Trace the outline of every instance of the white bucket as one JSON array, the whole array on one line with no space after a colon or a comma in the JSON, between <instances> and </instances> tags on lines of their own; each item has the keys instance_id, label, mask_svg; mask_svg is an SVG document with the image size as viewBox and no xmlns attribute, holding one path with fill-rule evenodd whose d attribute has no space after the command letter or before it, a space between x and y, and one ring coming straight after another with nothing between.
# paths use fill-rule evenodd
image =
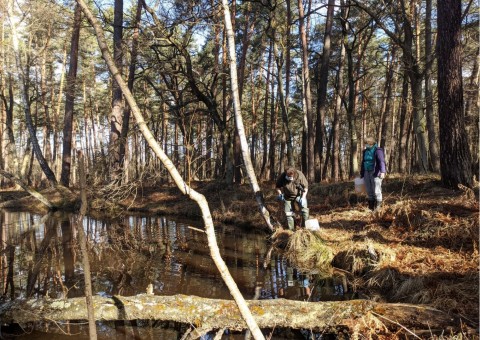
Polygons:
<instances>
[{"instance_id":1,"label":"white bucket","mask_svg":"<svg viewBox=\"0 0 480 340\"><path fill-rule=\"evenodd\" d=\"M362 193L366 192L365 183L363 178L357 177L354 179L354 183L355 191L358 193Z\"/></svg>"},{"instance_id":2,"label":"white bucket","mask_svg":"<svg viewBox=\"0 0 480 340\"><path fill-rule=\"evenodd\" d=\"M318 220L316 218L314 219L309 219L305 221L305 228L308 230L314 231L318 231L320 228Z\"/></svg>"}]
</instances>

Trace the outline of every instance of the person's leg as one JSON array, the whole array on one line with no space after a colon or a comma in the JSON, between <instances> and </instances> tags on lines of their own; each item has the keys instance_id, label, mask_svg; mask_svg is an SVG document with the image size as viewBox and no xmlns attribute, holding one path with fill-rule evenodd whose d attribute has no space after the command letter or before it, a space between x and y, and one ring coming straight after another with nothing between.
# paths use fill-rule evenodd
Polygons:
<instances>
[{"instance_id":1,"label":"person's leg","mask_svg":"<svg viewBox=\"0 0 480 340\"><path fill-rule=\"evenodd\" d=\"M364 174L364 181L367 194L368 198L368 206L370 210L373 210L374 208L375 203L376 199L375 194L375 184L374 180L373 171L365 171Z\"/></svg>"},{"instance_id":2,"label":"person's leg","mask_svg":"<svg viewBox=\"0 0 480 340\"><path fill-rule=\"evenodd\" d=\"M305 221L309 219L309 212L308 203L306 198L304 199L297 198L297 201L301 210L302 217L303 219L303 223L302 227L304 227Z\"/></svg>"},{"instance_id":3,"label":"person's leg","mask_svg":"<svg viewBox=\"0 0 480 340\"><path fill-rule=\"evenodd\" d=\"M293 205L293 201L287 200L285 200L284 205L284 211L287 219L287 223L288 227L290 230L294 230L294 218Z\"/></svg>"},{"instance_id":4,"label":"person's leg","mask_svg":"<svg viewBox=\"0 0 480 340\"><path fill-rule=\"evenodd\" d=\"M381 188L383 180L379 177L375 177L374 180L374 184L375 202L375 209L377 209L381 206L383 198L382 195L382 188Z\"/></svg>"}]
</instances>

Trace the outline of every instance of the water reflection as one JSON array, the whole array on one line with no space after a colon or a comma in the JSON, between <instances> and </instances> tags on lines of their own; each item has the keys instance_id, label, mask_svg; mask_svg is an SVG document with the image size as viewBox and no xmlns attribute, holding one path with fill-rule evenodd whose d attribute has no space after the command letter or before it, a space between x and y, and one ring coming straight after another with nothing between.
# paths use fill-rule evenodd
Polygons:
<instances>
[{"instance_id":1,"label":"water reflection","mask_svg":"<svg viewBox=\"0 0 480 340\"><path fill-rule=\"evenodd\" d=\"M109 296L116 295L128 296L144 293L149 284L153 284L153 292L158 295L172 295L176 294L195 295L208 298L232 299L211 258L207 243L207 238L199 223L174 221L165 217L128 217L114 221L102 221L85 217L82 223L87 239L94 294ZM57 213L47 218L22 212L0 212L1 276L0 288L4 297L15 298L33 298L47 296L54 298L84 296L83 270L77 232L74 225L75 215ZM315 276L299 272L288 264L281 254L272 254L265 269L263 264L270 247L263 232L246 232L230 226L216 225L216 235L221 254L240 290L246 299L263 299L282 298L311 301L344 299L345 294L343 285L333 279L318 281Z\"/></svg>"}]
</instances>

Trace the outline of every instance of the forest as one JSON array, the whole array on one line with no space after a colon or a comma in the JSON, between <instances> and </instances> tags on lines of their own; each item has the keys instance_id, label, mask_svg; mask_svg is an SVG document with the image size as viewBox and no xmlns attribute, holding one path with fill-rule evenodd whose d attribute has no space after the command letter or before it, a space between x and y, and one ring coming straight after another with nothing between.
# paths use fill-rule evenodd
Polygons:
<instances>
[{"instance_id":1,"label":"forest","mask_svg":"<svg viewBox=\"0 0 480 340\"><path fill-rule=\"evenodd\" d=\"M263 337L217 249L214 223L228 223L276 235L282 217L273 201L274 182L289 164L303 172L311 186L311 215L338 237L334 225L344 223L345 232L359 235L358 224L341 214L353 208L360 225L397 239L402 232L426 247L428 227L434 228L438 239L430 246L448 248L441 256L452 251L461 258L469 257L461 274L469 296L478 284L478 252L479 102L479 7L473 0L366 0L253 0L249 1L115 0L2 0L0 6L2 21L0 40L0 187L1 207L48 213L60 210L109 219L135 212L194 217L203 224L212 257L240 311L243 321L254 339ZM364 199L352 193L353 179L359 175L366 136L373 137L385 151L387 205L373 215L363 214ZM356 274L354 268L337 263L344 249L323 231L317 234L333 249L332 262L337 269ZM8 294L8 239L2 227L2 294ZM466 318L471 329L478 329L478 305L471 297L456 301L472 307ZM433 295L427 302L445 312L466 316L462 307L442 308ZM401 297L394 302L419 303ZM349 288L358 279L348 276ZM454 275L445 268L445 277ZM450 233L452 224L459 230ZM363 235L362 243L372 238Z\"/></svg>"}]
</instances>

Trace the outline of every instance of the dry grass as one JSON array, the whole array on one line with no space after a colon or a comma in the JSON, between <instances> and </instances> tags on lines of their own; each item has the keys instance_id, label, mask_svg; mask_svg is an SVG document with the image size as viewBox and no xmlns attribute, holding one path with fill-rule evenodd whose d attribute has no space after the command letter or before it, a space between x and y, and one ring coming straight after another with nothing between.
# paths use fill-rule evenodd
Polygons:
<instances>
[{"instance_id":1,"label":"dry grass","mask_svg":"<svg viewBox=\"0 0 480 340\"><path fill-rule=\"evenodd\" d=\"M302 271L313 271L320 274L318 276L332 276L332 268L331 264L333 257L332 251L320 237L317 233L302 229L294 233L289 239L286 249L286 256L296 267Z\"/></svg>"},{"instance_id":2,"label":"dry grass","mask_svg":"<svg viewBox=\"0 0 480 340\"><path fill-rule=\"evenodd\" d=\"M369 212L360 196L356 205L352 205L345 191L345 185L335 188L331 185L313 192L331 195L322 203L314 202L315 207L322 207L320 213L313 216L319 219L321 225L320 236L331 249L334 256L332 262L334 266L349 272L349 288L361 292L361 296L377 300L429 305L447 312L459 315L476 327L479 321L479 303L478 299L479 279L479 256L478 252L479 234L479 215L478 192L467 188L455 192L438 186L436 177L423 176L389 183L392 190L386 185L384 206L374 213Z\"/></svg>"}]
</instances>

